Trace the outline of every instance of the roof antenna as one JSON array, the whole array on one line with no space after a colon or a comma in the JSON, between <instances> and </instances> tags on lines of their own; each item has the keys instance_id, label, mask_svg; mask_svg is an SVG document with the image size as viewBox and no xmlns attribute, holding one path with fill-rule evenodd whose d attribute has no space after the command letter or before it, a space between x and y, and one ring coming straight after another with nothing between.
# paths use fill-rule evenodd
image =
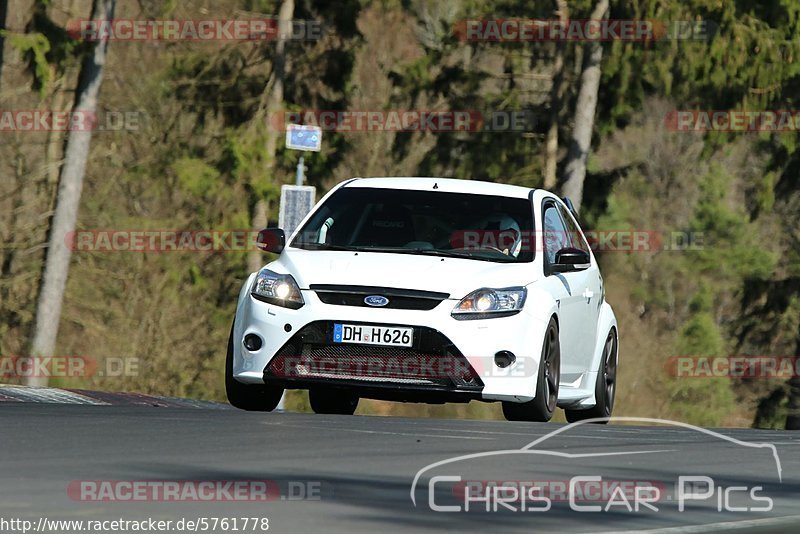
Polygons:
<instances>
[{"instance_id":1,"label":"roof antenna","mask_svg":"<svg viewBox=\"0 0 800 534\"><path fill-rule=\"evenodd\" d=\"M439 188L438 185L438 183L434 183L433 189L435 190Z\"/></svg>"}]
</instances>

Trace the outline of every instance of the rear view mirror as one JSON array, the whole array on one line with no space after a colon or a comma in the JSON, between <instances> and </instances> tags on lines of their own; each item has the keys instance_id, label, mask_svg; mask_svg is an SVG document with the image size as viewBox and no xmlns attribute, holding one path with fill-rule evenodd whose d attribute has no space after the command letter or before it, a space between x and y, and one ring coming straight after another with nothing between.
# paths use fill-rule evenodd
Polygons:
<instances>
[{"instance_id":1,"label":"rear view mirror","mask_svg":"<svg viewBox=\"0 0 800 534\"><path fill-rule=\"evenodd\" d=\"M284 230L277 228L268 228L259 232L256 243L259 249L269 252L280 254L285 247L286 238Z\"/></svg>"},{"instance_id":2,"label":"rear view mirror","mask_svg":"<svg viewBox=\"0 0 800 534\"><path fill-rule=\"evenodd\" d=\"M588 253L579 249L568 247L560 250L556 253L555 262L551 267L552 272L567 272L583 270L591 267L591 260Z\"/></svg>"}]
</instances>

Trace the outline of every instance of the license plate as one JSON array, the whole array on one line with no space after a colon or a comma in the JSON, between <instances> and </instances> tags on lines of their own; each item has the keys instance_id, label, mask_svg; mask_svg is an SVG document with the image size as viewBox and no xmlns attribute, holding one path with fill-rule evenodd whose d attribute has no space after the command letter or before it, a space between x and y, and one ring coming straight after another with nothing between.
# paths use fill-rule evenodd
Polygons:
<instances>
[{"instance_id":1,"label":"license plate","mask_svg":"<svg viewBox=\"0 0 800 534\"><path fill-rule=\"evenodd\" d=\"M353 325L334 323L333 339L334 343L351 343L377 345L392 346L411 347L413 343L413 328L409 327Z\"/></svg>"}]
</instances>

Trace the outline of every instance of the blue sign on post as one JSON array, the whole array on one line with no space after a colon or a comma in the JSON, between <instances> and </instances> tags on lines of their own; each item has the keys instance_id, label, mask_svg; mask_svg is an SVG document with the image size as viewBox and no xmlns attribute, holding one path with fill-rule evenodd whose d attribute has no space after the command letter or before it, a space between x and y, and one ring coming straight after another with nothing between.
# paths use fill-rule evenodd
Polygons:
<instances>
[{"instance_id":1,"label":"blue sign on post","mask_svg":"<svg viewBox=\"0 0 800 534\"><path fill-rule=\"evenodd\" d=\"M286 134L286 148L304 151L320 151L322 134L321 128L317 126L288 124Z\"/></svg>"}]
</instances>

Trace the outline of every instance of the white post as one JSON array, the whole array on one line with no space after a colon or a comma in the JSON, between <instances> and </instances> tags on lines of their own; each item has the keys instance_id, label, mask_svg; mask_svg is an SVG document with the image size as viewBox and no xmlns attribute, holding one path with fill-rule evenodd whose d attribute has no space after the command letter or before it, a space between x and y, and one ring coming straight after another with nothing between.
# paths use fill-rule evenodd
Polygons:
<instances>
[{"instance_id":1,"label":"white post","mask_svg":"<svg viewBox=\"0 0 800 534\"><path fill-rule=\"evenodd\" d=\"M304 182L304 157L300 156L296 171L296 186L302 186Z\"/></svg>"}]
</instances>

